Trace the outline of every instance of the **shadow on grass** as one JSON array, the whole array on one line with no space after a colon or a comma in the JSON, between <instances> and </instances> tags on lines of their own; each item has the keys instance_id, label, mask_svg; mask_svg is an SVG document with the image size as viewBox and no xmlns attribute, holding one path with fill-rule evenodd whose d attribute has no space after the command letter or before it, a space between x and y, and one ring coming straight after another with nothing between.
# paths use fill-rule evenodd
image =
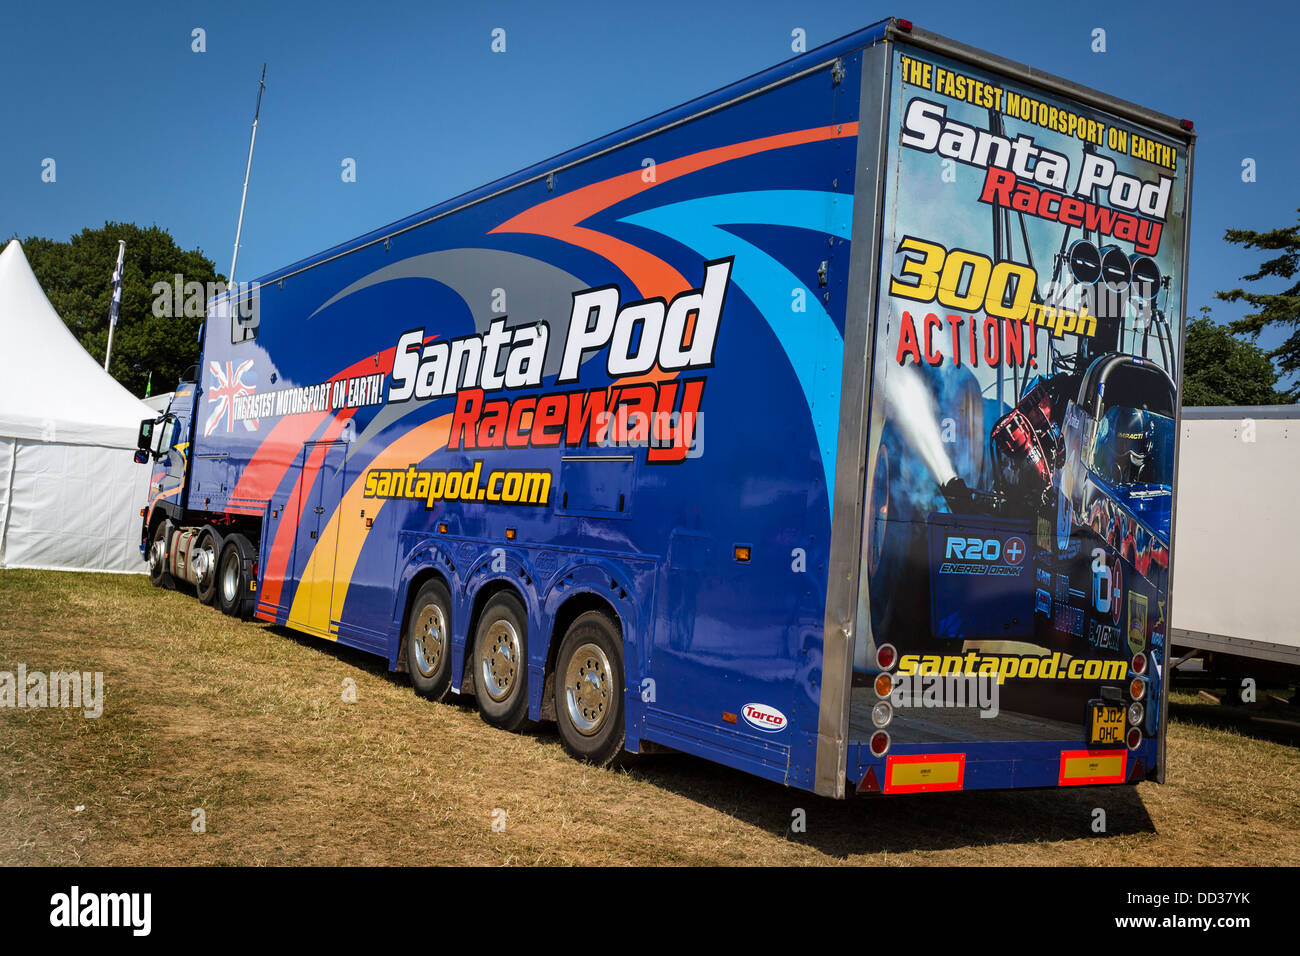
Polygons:
<instances>
[{"instance_id":1,"label":"shadow on grass","mask_svg":"<svg viewBox=\"0 0 1300 956\"><path fill-rule=\"evenodd\" d=\"M710 807L781 838L810 846L838 860L854 855L922 851L985 849L987 854L980 864L999 865L999 852L1009 846L1102 836L1155 833L1154 825L1134 786L1008 791L979 791L891 796L853 796L841 801L816 796L683 754L644 757L630 772L640 779ZM1093 833L1094 810L1105 810L1105 834ZM794 832L793 825L799 810L805 811L806 832Z\"/></svg>"},{"instance_id":2,"label":"shadow on grass","mask_svg":"<svg viewBox=\"0 0 1300 956\"><path fill-rule=\"evenodd\" d=\"M1028 791L978 791L897 796L851 797L840 802L796 790L683 753L665 753L634 757L619 771L638 781L685 798L780 838L807 845L837 860L867 854L946 850L983 850L986 854L979 862L997 866L1006 847L1092 837L1155 833L1154 825L1134 786L1090 787ZM409 690L407 675L389 672L385 661L375 655L269 624L267 630ZM549 722L526 732L540 740L553 741L559 736ZM444 704L474 711L473 697L450 694ZM1106 831L1100 835L1092 830L1096 809L1105 810ZM806 820L806 831L796 833L791 827L799 810Z\"/></svg>"}]
</instances>

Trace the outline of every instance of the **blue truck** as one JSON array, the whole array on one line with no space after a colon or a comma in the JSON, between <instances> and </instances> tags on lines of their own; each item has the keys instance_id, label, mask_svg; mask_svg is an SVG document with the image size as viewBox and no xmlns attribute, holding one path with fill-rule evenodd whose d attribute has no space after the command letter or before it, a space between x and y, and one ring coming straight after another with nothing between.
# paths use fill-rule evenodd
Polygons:
<instances>
[{"instance_id":1,"label":"blue truck","mask_svg":"<svg viewBox=\"0 0 1300 956\"><path fill-rule=\"evenodd\" d=\"M426 698L472 694L485 720L507 730L553 721L569 754L602 766L626 754L673 749L827 796L1162 781L1171 534L1193 126L890 18L671 110L259 278L209 302L200 362L159 419L141 423L139 458L156 463L140 544L155 585L190 584L202 603L381 655Z\"/></svg>"}]
</instances>

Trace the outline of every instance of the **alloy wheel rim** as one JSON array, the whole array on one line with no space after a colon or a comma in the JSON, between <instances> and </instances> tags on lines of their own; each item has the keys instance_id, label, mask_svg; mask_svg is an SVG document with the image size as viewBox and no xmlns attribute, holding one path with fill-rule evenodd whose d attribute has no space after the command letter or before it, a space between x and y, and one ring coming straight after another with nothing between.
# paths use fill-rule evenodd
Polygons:
<instances>
[{"instance_id":1,"label":"alloy wheel rim","mask_svg":"<svg viewBox=\"0 0 1300 956\"><path fill-rule=\"evenodd\" d=\"M482 657L481 675L485 690L493 701L500 702L507 698L514 689L522 656L522 643L514 626L508 620L498 620L491 625L485 636L485 652Z\"/></svg>"},{"instance_id":2,"label":"alloy wheel rim","mask_svg":"<svg viewBox=\"0 0 1300 956\"><path fill-rule=\"evenodd\" d=\"M602 649L594 643L585 643L578 648L567 665L565 679L565 701L568 715L575 729L584 736L592 736L598 733L604 725L612 708L613 671L608 658Z\"/></svg>"},{"instance_id":3,"label":"alloy wheel rim","mask_svg":"<svg viewBox=\"0 0 1300 956\"><path fill-rule=\"evenodd\" d=\"M417 618L413 631L413 648L416 668L423 677L430 678L436 674L441 664L446 644L447 628L442 608L434 604L424 606Z\"/></svg>"},{"instance_id":4,"label":"alloy wheel rim","mask_svg":"<svg viewBox=\"0 0 1300 956\"><path fill-rule=\"evenodd\" d=\"M232 603L238 594L239 564L238 556L233 554L224 564L222 569L221 582L223 597L227 604Z\"/></svg>"}]
</instances>

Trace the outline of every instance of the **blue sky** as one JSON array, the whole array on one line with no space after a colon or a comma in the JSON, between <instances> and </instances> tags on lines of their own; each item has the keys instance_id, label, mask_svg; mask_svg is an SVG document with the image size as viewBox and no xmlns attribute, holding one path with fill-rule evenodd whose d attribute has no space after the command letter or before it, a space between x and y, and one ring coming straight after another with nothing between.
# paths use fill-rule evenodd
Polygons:
<instances>
[{"instance_id":1,"label":"blue sky","mask_svg":"<svg viewBox=\"0 0 1300 956\"><path fill-rule=\"evenodd\" d=\"M1213 301L1214 290L1235 287L1260 257L1222 242L1225 227L1266 229L1293 224L1300 204L1300 129L1293 69L1299 12L1288 3L1116 2L1058 5L1035 2L749 2L552 3L336 2L18 3L0 7L0 56L9 89L0 110L0 237L38 235L61 239L109 219L162 225L186 248L199 247L228 272L258 72L270 63L241 251L239 276L247 280L788 58L793 28L805 29L810 48L890 15L1167 113L1194 119L1199 135L1195 164L1188 312L1210 303L1220 321L1240 316L1241 307ZM57 162L57 182L41 182L41 162L48 156ZM491 30L506 29L506 53L491 52ZM1091 52L1092 30L1106 30L1107 53ZM356 160L357 182L340 180L343 158ZM206 30L206 53L191 51L193 28ZM1257 163L1257 182L1242 182L1242 160Z\"/></svg>"}]
</instances>

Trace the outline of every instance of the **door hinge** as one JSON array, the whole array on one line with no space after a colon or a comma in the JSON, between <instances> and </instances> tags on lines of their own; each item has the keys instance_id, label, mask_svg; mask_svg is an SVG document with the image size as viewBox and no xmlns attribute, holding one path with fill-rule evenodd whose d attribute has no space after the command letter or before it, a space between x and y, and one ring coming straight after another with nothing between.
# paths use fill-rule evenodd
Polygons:
<instances>
[{"instance_id":1,"label":"door hinge","mask_svg":"<svg viewBox=\"0 0 1300 956\"><path fill-rule=\"evenodd\" d=\"M842 60L837 58L832 65L832 75L833 85L838 85L845 79L846 72L843 66Z\"/></svg>"}]
</instances>

